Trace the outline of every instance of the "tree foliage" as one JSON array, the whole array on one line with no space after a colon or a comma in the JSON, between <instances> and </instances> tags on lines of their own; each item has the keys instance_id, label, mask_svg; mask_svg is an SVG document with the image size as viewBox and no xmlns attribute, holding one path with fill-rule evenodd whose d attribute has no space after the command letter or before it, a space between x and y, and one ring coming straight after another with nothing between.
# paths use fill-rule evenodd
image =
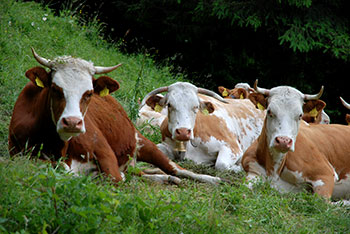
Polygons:
<instances>
[{"instance_id":1,"label":"tree foliage","mask_svg":"<svg viewBox=\"0 0 350 234\"><path fill-rule=\"evenodd\" d=\"M200 0L196 1L166 0L115 0L111 1L71 0L73 6L79 7L82 18L87 19L98 14L97 18L106 25L105 36L111 41L118 43L121 50L127 53L148 53L158 62L172 65L172 73L183 73L195 84L215 90L221 85L231 88L238 82L246 82L252 85L256 78L260 78L260 84L268 88L285 84L293 86L306 93L317 92L322 84L326 87L323 97L327 104L326 110L331 116L332 121L345 123L340 112L344 111L337 96L342 95L346 100L350 100L344 81L344 74L350 74L350 23L347 10L347 0L263 0ZM59 10L62 6L61 1L47 0L54 7Z\"/></svg>"},{"instance_id":2,"label":"tree foliage","mask_svg":"<svg viewBox=\"0 0 350 234\"><path fill-rule=\"evenodd\" d=\"M217 0L213 1L207 0L201 0L196 8L196 12L203 12L203 15L210 14L215 16L220 20L226 19L230 20L232 26L237 24L241 27L252 27L255 31L259 28L263 28L268 31L274 31L281 45L286 45L293 49L293 51L308 52L312 50L320 50L326 53L330 53L337 58L348 60L350 59L350 26L348 17L343 8L345 1L320 1L314 2L310 0L264 1L237 1Z\"/></svg>"}]
</instances>

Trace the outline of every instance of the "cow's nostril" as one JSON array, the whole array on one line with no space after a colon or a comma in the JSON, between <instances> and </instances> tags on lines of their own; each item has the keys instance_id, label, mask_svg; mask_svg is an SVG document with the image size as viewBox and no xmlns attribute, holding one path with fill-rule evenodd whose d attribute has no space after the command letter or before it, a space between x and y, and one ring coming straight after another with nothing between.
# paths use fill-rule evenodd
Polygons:
<instances>
[{"instance_id":1,"label":"cow's nostril","mask_svg":"<svg viewBox=\"0 0 350 234\"><path fill-rule=\"evenodd\" d=\"M66 118L62 118L62 125L64 126L68 126L68 122Z\"/></svg>"}]
</instances>

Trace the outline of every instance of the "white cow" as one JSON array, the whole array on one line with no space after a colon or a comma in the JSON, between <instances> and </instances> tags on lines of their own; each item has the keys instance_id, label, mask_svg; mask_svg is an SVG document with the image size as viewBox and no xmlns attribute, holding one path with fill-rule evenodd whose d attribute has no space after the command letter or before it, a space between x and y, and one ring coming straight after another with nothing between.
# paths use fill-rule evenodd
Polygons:
<instances>
[{"instance_id":1,"label":"white cow","mask_svg":"<svg viewBox=\"0 0 350 234\"><path fill-rule=\"evenodd\" d=\"M214 164L216 169L223 170L232 170L236 172L241 170L240 161L242 154L259 135L263 124L264 111L258 110L248 99L244 100L224 99L212 91L197 87L187 82L178 82L169 86L156 89L146 95L141 104L142 108L155 95L162 92L167 92L164 98L157 101L160 106L167 107L168 111L167 117L163 122L161 127L162 137L162 143L158 144L159 149L169 156L172 159L180 157L178 151L186 150L184 157L200 164Z\"/></svg>"}]
</instances>

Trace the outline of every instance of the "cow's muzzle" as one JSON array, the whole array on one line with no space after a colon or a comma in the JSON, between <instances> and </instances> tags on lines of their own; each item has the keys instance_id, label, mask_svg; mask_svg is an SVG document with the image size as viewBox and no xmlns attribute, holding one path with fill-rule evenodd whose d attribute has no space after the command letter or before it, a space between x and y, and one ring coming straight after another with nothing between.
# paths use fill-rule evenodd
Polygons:
<instances>
[{"instance_id":1,"label":"cow's muzzle","mask_svg":"<svg viewBox=\"0 0 350 234\"><path fill-rule=\"evenodd\" d=\"M279 151L283 153L290 151L293 145L293 140L290 138L286 136L279 136L275 138L274 144L274 148Z\"/></svg>"},{"instance_id":2,"label":"cow's muzzle","mask_svg":"<svg viewBox=\"0 0 350 234\"><path fill-rule=\"evenodd\" d=\"M61 130L67 133L82 133L84 132L83 123L83 119L78 117L63 117L60 124L61 126Z\"/></svg>"},{"instance_id":3,"label":"cow's muzzle","mask_svg":"<svg viewBox=\"0 0 350 234\"><path fill-rule=\"evenodd\" d=\"M175 139L178 141L186 141L190 140L191 136L191 130L187 128L180 128L175 130Z\"/></svg>"}]
</instances>

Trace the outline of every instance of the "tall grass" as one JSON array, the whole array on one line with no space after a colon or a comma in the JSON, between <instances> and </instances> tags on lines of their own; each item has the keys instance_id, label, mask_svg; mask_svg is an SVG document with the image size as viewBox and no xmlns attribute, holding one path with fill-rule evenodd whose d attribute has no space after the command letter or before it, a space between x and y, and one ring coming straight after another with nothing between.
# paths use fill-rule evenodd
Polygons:
<instances>
[{"instance_id":1,"label":"tall grass","mask_svg":"<svg viewBox=\"0 0 350 234\"><path fill-rule=\"evenodd\" d=\"M114 94L131 116L135 111L137 99L142 97L149 91L157 87L169 84L184 77L172 77L167 67L157 67L153 60L144 52L134 56L127 56L120 53L113 44L108 44L101 36L101 26L97 19L89 23L79 22L80 11L63 11L59 17L55 17L50 10L32 2L17 2L13 0L1 0L0 6L0 141L0 233L350 233L350 210L346 207L330 205L317 196L308 193L288 194L281 194L270 188L268 184L263 183L250 190L243 185L244 174L237 174L218 172L212 168L185 162L180 165L196 172L220 176L229 180L232 184L212 186L183 179L182 186L164 185L156 184L128 174L127 180L116 187L103 177L93 178L86 176L78 177L67 174L59 168L54 168L49 164L22 157L9 158L7 150L7 130L13 106L20 91L28 81L24 76L25 70L38 65L29 51L32 45L41 56L51 58L61 55L71 55L93 61L97 65L110 66L121 62L125 65L109 74L121 83L121 89ZM159 134L146 136L155 141L159 140ZM138 163L137 167L144 166Z\"/></svg>"},{"instance_id":2,"label":"tall grass","mask_svg":"<svg viewBox=\"0 0 350 234\"><path fill-rule=\"evenodd\" d=\"M102 25L97 21L85 22L79 21L80 11L72 12L66 10L62 12L60 17L55 17L50 10L32 2L23 3L10 0L2 0L0 4L0 23L1 27L0 36L0 136L0 155L4 156L7 152L7 138L9 121L15 101L24 85L29 81L23 74L30 68L39 65L32 56L30 47L35 48L40 55L47 58L52 58L62 55L70 55L92 61L95 65L104 66L111 66L123 62L123 66L108 74L120 83L121 88L113 94L122 104L127 111L134 110L138 107L132 102L143 97L146 93L160 85L167 85L182 77L172 77L168 67L157 67L151 58L145 53L133 56L122 55L113 44L108 44L100 34ZM139 96L134 97L135 93Z\"/></svg>"}]
</instances>

